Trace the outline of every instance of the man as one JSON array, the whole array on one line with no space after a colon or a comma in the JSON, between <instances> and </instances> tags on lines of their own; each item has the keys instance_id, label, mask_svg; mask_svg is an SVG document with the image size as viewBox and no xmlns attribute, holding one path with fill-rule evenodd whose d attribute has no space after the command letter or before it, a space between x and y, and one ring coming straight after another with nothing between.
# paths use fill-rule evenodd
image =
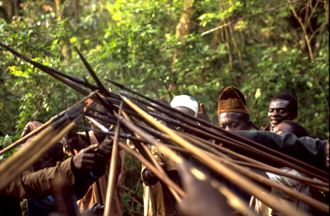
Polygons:
<instances>
[{"instance_id":1,"label":"man","mask_svg":"<svg viewBox=\"0 0 330 216\"><path fill-rule=\"evenodd\" d=\"M248 110L244 96L237 88L230 86L225 88L220 94L218 101L218 120L220 128L227 130L248 130L256 128L251 122Z\"/></svg>"},{"instance_id":2,"label":"man","mask_svg":"<svg viewBox=\"0 0 330 216\"><path fill-rule=\"evenodd\" d=\"M81 212L88 210L97 204L103 205L106 198L107 186L109 174L110 160L104 162L105 168L105 172L90 186L86 193L77 203L77 204ZM82 148L91 144L106 145L113 141L107 137L105 133L103 133L96 127L92 125L92 130L85 132L81 132L69 134L66 145L70 150L72 152L80 152L81 148ZM117 168L116 166L117 174L116 185L114 189L113 203L113 207L111 209L111 215L121 215L123 214L121 206L119 189L120 179L123 174L123 164L124 156L120 151L120 157L118 157ZM101 105L97 104L93 110L91 110L91 116L97 117L97 121L109 129L110 125L106 120L107 116L103 114L109 112ZM95 165L100 166L104 164L97 164Z\"/></svg>"},{"instance_id":3,"label":"man","mask_svg":"<svg viewBox=\"0 0 330 216\"><path fill-rule=\"evenodd\" d=\"M177 209L177 204L175 199L172 194L169 190L166 185L159 181L157 177L148 169L142 166L141 177L144 184L144 215L146 216L159 215L163 216L172 215L181 215ZM181 111L189 115L196 117L198 113L199 106L197 101L193 97L186 95L179 95L174 97L170 103L171 107ZM179 177L176 168L176 164L169 160L157 151L157 150L154 146L150 146L150 150L153 156L159 164L163 167L167 174L172 180L178 184L180 183Z\"/></svg>"},{"instance_id":4,"label":"man","mask_svg":"<svg viewBox=\"0 0 330 216\"><path fill-rule=\"evenodd\" d=\"M197 101L192 97L187 95L177 95L179 96L175 96L170 103L170 106L187 114L192 116L196 116L197 115L199 106Z\"/></svg>"},{"instance_id":5,"label":"man","mask_svg":"<svg viewBox=\"0 0 330 216\"><path fill-rule=\"evenodd\" d=\"M297 116L298 112L298 108L297 99L293 96L289 94L285 94L283 93L279 95L272 98L269 105L268 112L268 116L269 126L264 130L268 130L272 132L273 132L275 126L282 122L284 120L294 120Z\"/></svg>"},{"instance_id":6,"label":"man","mask_svg":"<svg viewBox=\"0 0 330 216\"><path fill-rule=\"evenodd\" d=\"M104 153L102 149L106 146L91 145L79 153L52 167L48 167L34 172L28 172L24 173L13 181L7 187L0 191L1 208L3 215L21 215L21 213L18 200L25 198L45 198L53 192L53 187L56 176L61 175L67 184L72 187L77 196L82 196L76 194L83 194L87 189L90 184L94 181L96 177L104 173L104 168L98 167L98 170L95 169L95 164L99 161L104 161L109 158L110 154L108 149ZM99 172L102 168L103 172Z\"/></svg>"}]
</instances>

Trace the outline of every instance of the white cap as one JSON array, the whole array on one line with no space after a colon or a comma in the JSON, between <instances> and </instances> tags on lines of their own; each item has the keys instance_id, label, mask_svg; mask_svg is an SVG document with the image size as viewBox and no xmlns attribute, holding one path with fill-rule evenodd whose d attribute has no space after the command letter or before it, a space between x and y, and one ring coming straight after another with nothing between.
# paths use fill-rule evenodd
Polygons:
<instances>
[{"instance_id":1,"label":"white cap","mask_svg":"<svg viewBox=\"0 0 330 216\"><path fill-rule=\"evenodd\" d=\"M173 98L170 104L171 107L174 108L181 107L185 107L190 109L194 111L195 113L195 115L198 111L198 103L193 97L186 95L178 95Z\"/></svg>"}]
</instances>

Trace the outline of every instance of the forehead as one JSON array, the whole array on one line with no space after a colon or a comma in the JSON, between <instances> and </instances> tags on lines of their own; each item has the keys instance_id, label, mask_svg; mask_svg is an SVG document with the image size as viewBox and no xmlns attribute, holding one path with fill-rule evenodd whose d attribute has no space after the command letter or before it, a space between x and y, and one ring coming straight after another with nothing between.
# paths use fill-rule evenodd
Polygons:
<instances>
[{"instance_id":1,"label":"forehead","mask_svg":"<svg viewBox=\"0 0 330 216\"><path fill-rule=\"evenodd\" d=\"M192 109L182 106L178 106L180 107L176 107L175 109L180 110L180 111L192 116L196 115L195 114L195 113Z\"/></svg>"},{"instance_id":2,"label":"forehead","mask_svg":"<svg viewBox=\"0 0 330 216\"><path fill-rule=\"evenodd\" d=\"M280 99L274 99L273 101L272 99L269 105L269 108L287 108L289 104L289 101L288 100Z\"/></svg>"},{"instance_id":3,"label":"forehead","mask_svg":"<svg viewBox=\"0 0 330 216\"><path fill-rule=\"evenodd\" d=\"M232 112L224 112L226 113L221 113L219 116L219 121L220 123L231 122L238 122L243 120L244 119L244 115L242 113Z\"/></svg>"}]
</instances>

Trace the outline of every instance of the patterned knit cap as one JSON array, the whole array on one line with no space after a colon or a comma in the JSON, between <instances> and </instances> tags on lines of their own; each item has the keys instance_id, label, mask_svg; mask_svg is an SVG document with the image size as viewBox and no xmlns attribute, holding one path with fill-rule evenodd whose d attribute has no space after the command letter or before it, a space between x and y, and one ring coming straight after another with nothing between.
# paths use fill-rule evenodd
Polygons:
<instances>
[{"instance_id":1,"label":"patterned knit cap","mask_svg":"<svg viewBox=\"0 0 330 216\"><path fill-rule=\"evenodd\" d=\"M244 95L236 88L232 86L229 86L224 89L220 94L219 98L218 99L218 109L217 111L219 116L222 113L231 112L235 112L244 113L249 115L249 113Z\"/></svg>"}]
</instances>

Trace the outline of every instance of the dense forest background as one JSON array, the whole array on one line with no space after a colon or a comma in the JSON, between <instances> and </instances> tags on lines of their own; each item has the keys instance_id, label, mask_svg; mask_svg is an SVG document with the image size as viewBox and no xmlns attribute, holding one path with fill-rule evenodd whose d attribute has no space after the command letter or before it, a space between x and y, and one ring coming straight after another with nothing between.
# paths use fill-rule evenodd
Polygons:
<instances>
[{"instance_id":1,"label":"dense forest background","mask_svg":"<svg viewBox=\"0 0 330 216\"><path fill-rule=\"evenodd\" d=\"M73 75L91 80L73 48L75 45L83 52L99 76L107 86L111 87L104 79L114 80L153 98L160 98L170 101L175 94L190 94L200 102L205 104L209 115L216 125L216 106L219 93L224 86L233 85L242 90L246 97L254 123L261 127L267 125L267 109L270 97L283 91L292 92L299 100L299 113L297 121L307 128L311 135L325 139L329 137L328 123L329 115L329 33L328 29L329 13L329 2L324 0L191 0L26 0L0 0L0 40L37 61ZM3 146L19 136L23 127L30 120L44 121L71 105L82 96L45 74L16 58L4 50L0 50L0 131L2 136L8 135L6 139L2 138ZM141 212L141 197L136 197L136 190L142 190L137 183L134 187L122 187L125 191L124 200L133 215L134 211ZM128 173L139 168L132 161L128 161ZM127 185L134 185L139 177L128 179Z\"/></svg>"}]
</instances>

